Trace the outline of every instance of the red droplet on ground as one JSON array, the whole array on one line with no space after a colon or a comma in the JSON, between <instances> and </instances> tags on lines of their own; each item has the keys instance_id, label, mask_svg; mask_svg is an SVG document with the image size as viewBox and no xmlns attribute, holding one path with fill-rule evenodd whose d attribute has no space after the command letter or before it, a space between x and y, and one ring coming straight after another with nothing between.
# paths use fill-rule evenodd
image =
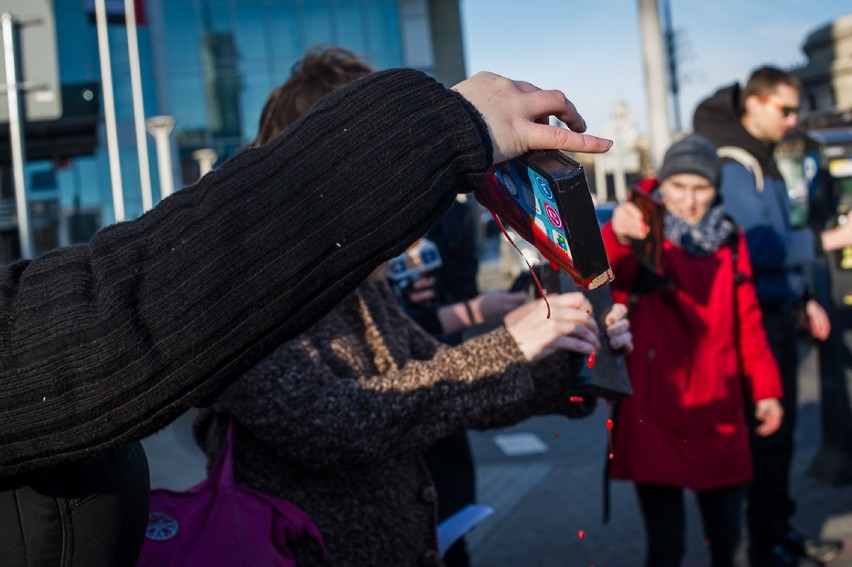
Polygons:
<instances>
[{"instance_id":1,"label":"red droplet on ground","mask_svg":"<svg viewBox=\"0 0 852 567\"><path fill-rule=\"evenodd\" d=\"M569 401L573 403L583 403L585 399L581 396L569 396Z\"/></svg>"},{"instance_id":2,"label":"red droplet on ground","mask_svg":"<svg viewBox=\"0 0 852 567\"><path fill-rule=\"evenodd\" d=\"M596 357L595 353L591 353L588 358L587 361L587 368L588 366L590 368L594 366Z\"/></svg>"},{"instance_id":3,"label":"red droplet on ground","mask_svg":"<svg viewBox=\"0 0 852 567\"><path fill-rule=\"evenodd\" d=\"M613 420L611 419L607 419L606 422L606 427L608 430L612 430L614 426Z\"/></svg>"},{"instance_id":4,"label":"red droplet on ground","mask_svg":"<svg viewBox=\"0 0 852 567\"><path fill-rule=\"evenodd\" d=\"M578 538L580 539L584 539L586 536L586 534L584 530L579 530L577 533Z\"/></svg>"}]
</instances>

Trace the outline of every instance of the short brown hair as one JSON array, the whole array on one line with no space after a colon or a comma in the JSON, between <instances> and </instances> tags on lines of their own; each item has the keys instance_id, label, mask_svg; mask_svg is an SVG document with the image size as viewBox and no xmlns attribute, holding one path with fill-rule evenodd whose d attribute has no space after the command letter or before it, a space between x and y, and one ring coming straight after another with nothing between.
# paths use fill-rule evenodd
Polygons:
<instances>
[{"instance_id":1,"label":"short brown hair","mask_svg":"<svg viewBox=\"0 0 852 567\"><path fill-rule=\"evenodd\" d=\"M374 69L351 51L337 47L316 46L308 50L301 60L294 64L287 81L272 91L265 104L260 118L257 138L251 143L252 147L264 145L274 138L306 112L323 96L352 81L372 73Z\"/></svg>"},{"instance_id":2,"label":"short brown hair","mask_svg":"<svg viewBox=\"0 0 852 567\"><path fill-rule=\"evenodd\" d=\"M800 79L796 75L771 66L764 66L753 71L741 93L741 105L744 109L745 100L750 96L768 96L774 93L779 85L786 85L801 93L802 89L802 84Z\"/></svg>"}]
</instances>

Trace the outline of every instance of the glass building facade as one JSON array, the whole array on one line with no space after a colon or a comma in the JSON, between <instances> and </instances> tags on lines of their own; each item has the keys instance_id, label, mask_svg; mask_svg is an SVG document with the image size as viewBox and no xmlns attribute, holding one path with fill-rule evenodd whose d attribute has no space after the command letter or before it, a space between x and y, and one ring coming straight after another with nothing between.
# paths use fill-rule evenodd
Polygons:
<instances>
[{"instance_id":1,"label":"glass building facade","mask_svg":"<svg viewBox=\"0 0 852 567\"><path fill-rule=\"evenodd\" d=\"M171 175L177 188L198 180L200 168L192 153L205 147L214 150L219 163L255 137L261 109L270 91L286 79L293 64L311 45L332 44L354 50L379 69L406 66L420 69L449 84L464 78L458 0L138 0L139 24L137 34L145 116L166 115L174 117L175 127L170 135ZM67 158L35 155L25 165L34 256L60 245L87 241L96 230L115 221L111 176L104 123L101 72L94 0L54 0L59 74L64 91L64 108L72 109L75 103L98 102L94 152ZM108 33L125 219L132 219L144 213L137 148L127 30L123 20L123 0L106 0L109 17ZM0 262L7 263L20 255L14 206L14 186L9 165L0 165ZM153 138L146 133L154 204L160 197L159 166ZM62 137L53 140L61 157Z\"/></svg>"}]
</instances>

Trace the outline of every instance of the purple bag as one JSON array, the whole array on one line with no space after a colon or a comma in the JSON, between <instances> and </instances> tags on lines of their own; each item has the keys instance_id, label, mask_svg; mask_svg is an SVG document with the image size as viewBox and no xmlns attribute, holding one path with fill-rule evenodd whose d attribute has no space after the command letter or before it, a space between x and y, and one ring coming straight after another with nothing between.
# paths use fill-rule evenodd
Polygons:
<instances>
[{"instance_id":1,"label":"purple bag","mask_svg":"<svg viewBox=\"0 0 852 567\"><path fill-rule=\"evenodd\" d=\"M290 502L233 482L232 465L232 423L229 422L225 444L207 478L184 493L160 488L151 491L147 531L137 567L246 566L266 566L295 567L296 563L287 545L307 535L316 541L325 558L327 551L319 530L307 513Z\"/></svg>"}]
</instances>

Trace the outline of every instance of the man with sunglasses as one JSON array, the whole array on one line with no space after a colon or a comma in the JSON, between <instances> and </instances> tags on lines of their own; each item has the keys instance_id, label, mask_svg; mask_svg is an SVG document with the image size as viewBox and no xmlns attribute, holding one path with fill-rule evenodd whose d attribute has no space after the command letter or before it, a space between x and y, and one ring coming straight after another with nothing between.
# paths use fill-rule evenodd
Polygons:
<instances>
[{"instance_id":1,"label":"man with sunglasses","mask_svg":"<svg viewBox=\"0 0 852 567\"><path fill-rule=\"evenodd\" d=\"M756 69L742 88L737 84L723 88L699 104L693 119L693 128L716 144L723 163L720 191L728 211L745 231L758 295L768 338L782 373L784 418L779 431L768 437L755 436L753 426L751 441L755 475L748 490L747 522L749 534L749 558L752 567L798 565L798 557L805 557L819 563L827 563L839 555L842 542L811 538L793 529L789 523L795 508L789 490L797 398L797 332L801 321L805 321L809 332L818 340L825 340L831 330L826 311L814 300L807 297L803 268L819 254L852 245L852 222L818 234L809 229L793 229L790 222L790 205L786 185L774 159L775 146L797 123L802 84L795 75L769 66ZM748 408L745 415L754 415Z\"/></svg>"}]
</instances>

